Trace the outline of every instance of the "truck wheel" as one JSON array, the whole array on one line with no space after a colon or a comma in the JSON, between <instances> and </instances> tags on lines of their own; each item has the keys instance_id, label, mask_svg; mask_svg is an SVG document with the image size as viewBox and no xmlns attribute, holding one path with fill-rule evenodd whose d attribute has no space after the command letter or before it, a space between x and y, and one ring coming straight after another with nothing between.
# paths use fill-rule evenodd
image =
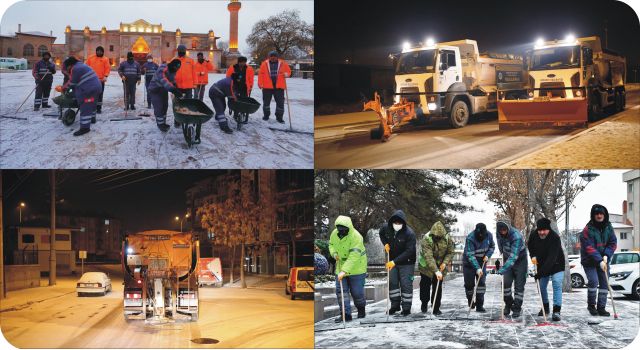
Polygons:
<instances>
[{"instance_id":1,"label":"truck wheel","mask_svg":"<svg viewBox=\"0 0 640 350\"><path fill-rule=\"evenodd\" d=\"M459 128L464 127L468 123L469 117L469 109L466 103L461 100L457 100L453 105L450 112L450 123L453 128Z\"/></svg>"},{"instance_id":2,"label":"truck wheel","mask_svg":"<svg viewBox=\"0 0 640 350\"><path fill-rule=\"evenodd\" d=\"M290 296L291 301L292 300L295 300L295 293L292 292Z\"/></svg>"},{"instance_id":3,"label":"truck wheel","mask_svg":"<svg viewBox=\"0 0 640 350\"><path fill-rule=\"evenodd\" d=\"M589 100L588 120L589 122L593 122L597 120L601 117L602 111L596 92L593 92Z\"/></svg>"},{"instance_id":4,"label":"truck wheel","mask_svg":"<svg viewBox=\"0 0 640 350\"><path fill-rule=\"evenodd\" d=\"M380 126L376 128L372 128L370 131L370 138L373 139L381 139L383 135L383 131L381 126Z\"/></svg>"}]
</instances>

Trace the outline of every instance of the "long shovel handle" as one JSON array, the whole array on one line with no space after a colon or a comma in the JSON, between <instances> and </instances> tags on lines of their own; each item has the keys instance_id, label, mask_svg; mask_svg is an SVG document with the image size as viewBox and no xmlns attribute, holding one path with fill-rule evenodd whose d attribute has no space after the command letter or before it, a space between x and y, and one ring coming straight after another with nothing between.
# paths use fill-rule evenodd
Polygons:
<instances>
[{"instance_id":1,"label":"long shovel handle","mask_svg":"<svg viewBox=\"0 0 640 350\"><path fill-rule=\"evenodd\" d=\"M438 280L437 283L435 294L434 299L433 297L432 304L431 315L433 315L433 312L435 308L435 304L438 297L438 291L440 287L441 281L442 280ZM444 280L444 275L443 278Z\"/></svg>"},{"instance_id":2,"label":"long shovel handle","mask_svg":"<svg viewBox=\"0 0 640 350\"><path fill-rule=\"evenodd\" d=\"M504 280L504 276L500 276L501 282L501 298L504 299ZM501 316L500 314L501 320L504 320L504 312L505 304L504 300L503 300L501 304L502 305L501 312Z\"/></svg>"},{"instance_id":3,"label":"long shovel handle","mask_svg":"<svg viewBox=\"0 0 640 350\"><path fill-rule=\"evenodd\" d=\"M540 280L536 278L536 282L539 300L540 302L541 310L542 310L545 323L547 322L547 318L545 308L544 310L544 305L541 294ZM537 266L538 265L534 264L534 271L537 276Z\"/></svg>"},{"instance_id":4,"label":"long shovel handle","mask_svg":"<svg viewBox=\"0 0 640 350\"><path fill-rule=\"evenodd\" d=\"M342 316L343 328L347 329L346 328L346 322L345 318L346 318L345 310L344 293L342 281L343 280L339 279L340 291L341 296L342 312Z\"/></svg>"},{"instance_id":5,"label":"long shovel handle","mask_svg":"<svg viewBox=\"0 0 640 350\"><path fill-rule=\"evenodd\" d=\"M618 317L617 311L616 310L614 301L613 296L613 292L611 287L609 283L609 271L607 266L606 277L607 275L607 285L611 302L614 314L614 318L617 319Z\"/></svg>"},{"instance_id":6,"label":"long shovel handle","mask_svg":"<svg viewBox=\"0 0 640 350\"><path fill-rule=\"evenodd\" d=\"M291 114L290 105L288 95L288 89L286 85L285 88L285 94L287 103L288 119L289 117L290 130L294 130L292 129Z\"/></svg>"},{"instance_id":7,"label":"long shovel handle","mask_svg":"<svg viewBox=\"0 0 640 350\"><path fill-rule=\"evenodd\" d=\"M42 82L45 77L51 72L47 71L42 77L39 83L36 84L36 85L27 96L23 101L19 107L18 107L14 113L15 114L17 114L22 107L33 93L39 86Z\"/></svg>"},{"instance_id":8,"label":"long shovel handle","mask_svg":"<svg viewBox=\"0 0 640 350\"><path fill-rule=\"evenodd\" d=\"M469 306L468 312L468 316L470 315L471 309L476 300L476 295L477 289L479 282L482 277L483 276L478 277L477 275L476 281L473 292L471 303ZM484 266L485 268L486 261L483 261L483 263L481 269L483 272L484 275Z\"/></svg>"},{"instance_id":9,"label":"long shovel handle","mask_svg":"<svg viewBox=\"0 0 640 350\"><path fill-rule=\"evenodd\" d=\"M386 303L386 307L387 321L389 316L389 312L390 306L389 308L390 298L389 294L390 284L390 273L389 269L388 269L385 264L385 268L387 271L387 289L386 287L387 294ZM386 252L387 264L388 264L390 259L389 256L389 252Z\"/></svg>"}]
</instances>

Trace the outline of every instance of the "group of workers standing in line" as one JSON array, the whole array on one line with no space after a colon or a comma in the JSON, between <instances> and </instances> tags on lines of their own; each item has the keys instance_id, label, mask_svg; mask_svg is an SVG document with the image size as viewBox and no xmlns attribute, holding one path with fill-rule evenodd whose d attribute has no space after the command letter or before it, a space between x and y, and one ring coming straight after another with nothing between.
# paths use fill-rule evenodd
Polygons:
<instances>
[{"instance_id":1,"label":"group of workers standing in line","mask_svg":"<svg viewBox=\"0 0 640 350\"><path fill-rule=\"evenodd\" d=\"M388 296L391 304L387 314L393 314L400 311L403 317L411 313L415 264L417 259L420 278L420 288L421 312L428 313L428 303L432 301L433 315L441 315L442 286L449 265L454 257L454 242L441 222L434 223L429 232L422 237L419 243L420 251L416 252L417 243L414 231L408 224L406 214L398 209L378 231L387 256L386 268L389 272L389 285ZM535 281L539 283L542 306L538 316L550 314L553 321L561 321L562 287L566 263L560 237L551 227L551 220L540 217L526 242L520 231L510 225L509 219L497 219L496 236L498 248L503 258L502 265L496 264L495 274L501 275L503 286L503 316L521 317L528 267L528 254L535 267ZM606 309L608 290L608 274L609 264L617 246L617 240L606 207L596 204L591 207L590 220L580 234L580 254L587 278L587 309L592 316L611 316ZM364 288L367 266L367 256L362 236L354 227L350 217L340 215L335 222L335 228L330 235L329 252L336 261L336 293L341 311L343 306L340 300L344 297L345 321L352 321L350 297L356 307L358 318L364 318L366 302ZM494 252L496 244L492 234L483 223L478 223L473 231L467 234L462 257L462 269L467 306L477 312L486 312L484 305L486 282L487 264ZM552 283L553 299L551 305L547 291L548 283ZM334 321L344 322L341 315Z\"/></svg>"},{"instance_id":2,"label":"group of workers standing in line","mask_svg":"<svg viewBox=\"0 0 640 350\"><path fill-rule=\"evenodd\" d=\"M136 86L140 84L142 75L145 77L146 101L148 109L153 107L155 119L159 129L165 133L171 128L166 124L169 91L177 98L193 98L203 101L209 75L215 68L211 62L205 59L203 53L198 53L195 61L186 55L186 47L180 44L177 48L177 57L166 63L158 65L149 54L146 62L142 65L135 61L133 52L127 52L127 60L120 63L117 72L123 83L124 103L124 110L135 110L135 100ZM72 135L77 136L89 133L91 123L96 123L96 114L102 113L104 89L111 70L109 59L104 56L104 48L98 45L95 55L90 56L84 63L72 56L64 60L61 70L64 77L63 85L57 86L56 91L64 93L69 90L73 92L78 104L80 113L80 128ZM250 97L254 84L255 73L252 67L247 64L247 57L239 56L236 63L226 71L226 77L212 84L208 91L220 129L226 133L232 133L225 114L227 99L237 99L243 97ZM291 75L291 69L285 60L281 59L276 51L272 51L261 65L258 77L258 87L262 90L263 100L263 120L269 120L271 99L275 99L276 105L275 115L277 122L283 123L286 81ZM32 72L36 85L34 111L50 107L48 102L56 68L50 53L44 52L41 60L34 64ZM179 123L174 120L174 127L180 127Z\"/></svg>"}]
</instances>

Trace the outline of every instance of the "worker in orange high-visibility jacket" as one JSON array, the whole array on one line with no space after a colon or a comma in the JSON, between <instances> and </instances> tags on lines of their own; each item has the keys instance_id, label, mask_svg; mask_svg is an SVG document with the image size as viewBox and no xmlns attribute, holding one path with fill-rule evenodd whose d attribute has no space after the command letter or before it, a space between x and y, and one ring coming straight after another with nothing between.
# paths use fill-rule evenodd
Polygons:
<instances>
[{"instance_id":1,"label":"worker in orange high-visibility jacket","mask_svg":"<svg viewBox=\"0 0 640 350\"><path fill-rule=\"evenodd\" d=\"M178 89L184 96L184 98L193 98L193 91L197 77L195 67L195 61L186 55L186 46L181 44L177 48L178 55L176 58L181 61L181 65L175 76L175 81ZM180 123L174 121L174 127L179 127Z\"/></svg>"},{"instance_id":2,"label":"worker in orange high-visibility jacket","mask_svg":"<svg viewBox=\"0 0 640 350\"><path fill-rule=\"evenodd\" d=\"M235 93L240 96L248 97L251 95L251 91L254 84L254 76L255 74L253 68L247 64L247 58L243 56L239 56L236 64L228 68L226 73L226 77L232 78L236 89Z\"/></svg>"},{"instance_id":3,"label":"worker in orange high-visibility jacket","mask_svg":"<svg viewBox=\"0 0 640 350\"><path fill-rule=\"evenodd\" d=\"M108 57L104 57L104 49L101 45L96 48L96 54L91 56L86 60L85 64L93 69L101 83L102 87L102 91L98 97L96 112L100 115L101 110L105 85L111 70L111 68Z\"/></svg>"},{"instance_id":4,"label":"worker in orange high-visibility jacket","mask_svg":"<svg viewBox=\"0 0 640 350\"><path fill-rule=\"evenodd\" d=\"M194 93L196 98L202 101L204 97L204 93L208 82L208 73L214 70L214 66L209 60L205 60L202 52L197 53L197 60L195 63L196 80L195 81L195 89Z\"/></svg>"},{"instance_id":5,"label":"worker in orange high-visibility jacket","mask_svg":"<svg viewBox=\"0 0 640 350\"><path fill-rule=\"evenodd\" d=\"M269 54L269 58L262 63L258 77L258 86L262 89L263 97L263 120L268 120L270 115L270 103L273 96L276 102L276 109L275 113L276 119L279 123L283 123L286 83L285 79L291 76L291 70L287 63L283 60L278 58L278 53L272 50Z\"/></svg>"}]
</instances>

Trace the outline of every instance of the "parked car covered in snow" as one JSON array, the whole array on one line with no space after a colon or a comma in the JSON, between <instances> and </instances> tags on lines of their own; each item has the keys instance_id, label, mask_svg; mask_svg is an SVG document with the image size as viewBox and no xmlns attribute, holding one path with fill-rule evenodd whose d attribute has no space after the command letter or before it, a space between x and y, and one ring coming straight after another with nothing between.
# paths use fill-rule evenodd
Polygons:
<instances>
[{"instance_id":1,"label":"parked car covered in snow","mask_svg":"<svg viewBox=\"0 0 640 350\"><path fill-rule=\"evenodd\" d=\"M82 276L77 282L76 287L77 295L81 296L89 294L98 294L103 296L112 290L111 280L105 273L101 272L85 272Z\"/></svg>"},{"instance_id":2,"label":"parked car covered in snow","mask_svg":"<svg viewBox=\"0 0 640 350\"><path fill-rule=\"evenodd\" d=\"M623 294L628 297L636 299L640 299L640 252L618 252L613 255L611 262L609 274L609 282L613 291Z\"/></svg>"},{"instance_id":3,"label":"parked car covered in snow","mask_svg":"<svg viewBox=\"0 0 640 350\"><path fill-rule=\"evenodd\" d=\"M583 267L580 262L580 258L572 260L569 261L570 268L571 284L573 288L579 288L585 285L587 280L585 272Z\"/></svg>"},{"instance_id":4,"label":"parked car covered in snow","mask_svg":"<svg viewBox=\"0 0 640 350\"><path fill-rule=\"evenodd\" d=\"M314 292L314 267L295 267L290 269L290 273L289 273L285 287L285 293L291 297L291 300L293 300L297 297L305 295L308 296L312 296Z\"/></svg>"}]
</instances>

